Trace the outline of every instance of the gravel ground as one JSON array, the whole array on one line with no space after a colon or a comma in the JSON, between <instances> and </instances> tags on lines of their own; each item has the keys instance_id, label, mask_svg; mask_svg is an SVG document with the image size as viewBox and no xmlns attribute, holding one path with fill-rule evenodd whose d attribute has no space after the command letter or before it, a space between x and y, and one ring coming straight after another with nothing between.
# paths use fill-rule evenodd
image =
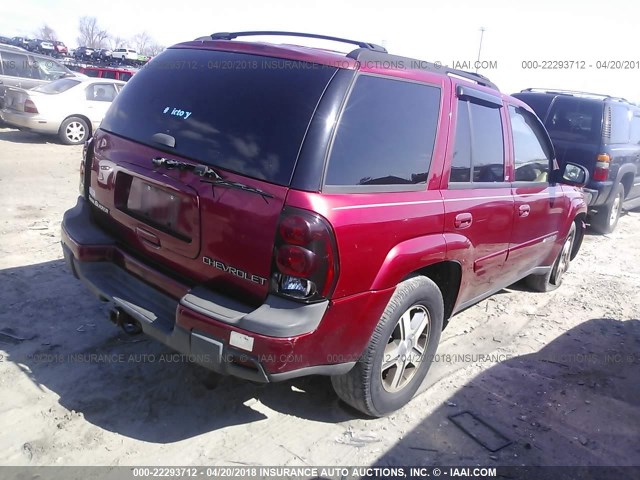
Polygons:
<instances>
[{"instance_id":1,"label":"gravel ground","mask_svg":"<svg viewBox=\"0 0 640 480\"><path fill-rule=\"evenodd\" d=\"M127 337L106 320L106 308L64 268L59 241L60 220L64 211L76 202L81 147L66 147L33 134L0 127L0 432L0 464L5 465L608 465L640 465L640 251L637 247L640 212L626 212L612 236L588 235L560 290L546 294L532 293L516 284L456 316L445 330L436 361L420 393L408 406L388 417L374 420L364 418L338 401L325 377L306 378L280 384L259 385L210 373L194 365L178 362L168 349L147 337ZM467 411L456 420L480 419L499 433L473 426L487 446L482 446L454 424L450 416Z\"/></svg>"}]
</instances>

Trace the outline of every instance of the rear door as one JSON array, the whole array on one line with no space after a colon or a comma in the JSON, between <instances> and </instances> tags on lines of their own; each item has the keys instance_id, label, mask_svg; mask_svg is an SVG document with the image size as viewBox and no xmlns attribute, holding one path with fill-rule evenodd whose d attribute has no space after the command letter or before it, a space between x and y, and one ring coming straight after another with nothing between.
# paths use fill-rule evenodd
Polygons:
<instances>
[{"instance_id":1,"label":"rear door","mask_svg":"<svg viewBox=\"0 0 640 480\"><path fill-rule=\"evenodd\" d=\"M602 141L602 127L604 111L604 102L593 100L559 95L554 100L545 121L546 128L555 148L556 158L561 166L567 162L577 163L584 166L588 169L591 177L595 168L596 160Z\"/></svg>"},{"instance_id":2,"label":"rear door","mask_svg":"<svg viewBox=\"0 0 640 480\"><path fill-rule=\"evenodd\" d=\"M499 94L493 95L465 86L457 85L455 131L452 145L447 149L451 152L448 188L442 191L445 205L445 231L450 256L460 260L463 270L463 281L460 294L460 303L467 303L505 284L503 268L507 257L513 217L513 199L505 168L505 139L509 137L503 127L503 105Z\"/></svg>"},{"instance_id":3,"label":"rear door","mask_svg":"<svg viewBox=\"0 0 640 480\"><path fill-rule=\"evenodd\" d=\"M563 195L561 185L549 185L549 170L552 165L553 150L543 126L535 115L523 108L509 105L508 110L513 146L510 153L513 159L514 173L512 192L514 197L513 226L506 269L507 273L510 277L520 278L532 269L541 265L551 252L564 216L568 210L567 198Z\"/></svg>"},{"instance_id":4,"label":"rear door","mask_svg":"<svg viewBox=\"0 0 640 480\"><path fill-rule=\"evenodd\" d=\"M93 131L97 128L104 117L112 102L118 93L113 83L92 83L85 88L85 95L87 106L87 114L93 125Z\"/></svg>"}]
</instances>

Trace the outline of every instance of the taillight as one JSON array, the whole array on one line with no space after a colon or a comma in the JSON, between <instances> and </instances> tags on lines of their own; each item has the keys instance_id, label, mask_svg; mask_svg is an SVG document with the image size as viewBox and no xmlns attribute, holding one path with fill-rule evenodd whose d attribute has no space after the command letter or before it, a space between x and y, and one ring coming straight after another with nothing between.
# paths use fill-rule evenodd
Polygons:
<instances>
[{"instance_id":1,"label":"taillight","mask_svg":"<svg viewBox=\"0 0 640 480\"><path fill-rule=\"evenodd\" d=\"M24 111L27 113L39 113L34 103L31 99L27 99L24 104Z\"/></svg>"},{"instance_id":2,"label":"taillight","mask_svg":"<svg viewBox=\"0 0 640 480\"><path fill-rule=\"evenodd\" d=\"M610 162L610 156L607 154L600 154L597 156L597 160L593 175L593 180L598 181L603 181L607 180L609 172Z\"/></svg>"},{"instance_id":3,"label":"taillight","mask_svg":"<svg viewBox=\"0 0 640 480\"><path fill-rule=\"evenodd\" d=\"M328 222L317 214L296 208L286 207L281 215L277 231L274 249L274 257L271 290L275 293L307 302L319 301L328 297L334 289L338 274L337 251L334 233Z\"/></svg>"}]
</instances>

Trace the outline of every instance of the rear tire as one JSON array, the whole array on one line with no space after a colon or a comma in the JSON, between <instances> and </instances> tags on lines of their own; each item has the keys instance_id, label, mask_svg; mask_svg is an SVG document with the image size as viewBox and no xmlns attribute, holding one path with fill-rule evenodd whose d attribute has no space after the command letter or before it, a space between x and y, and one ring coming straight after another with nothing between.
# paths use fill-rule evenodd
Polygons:
<instances>
[{"instance_id":1,"label":"rear tire","mask_svg":"<svg viewBox=\"0 0 640 480\"><path fill-rule=\"evenodd\" d=\"M338 396L345 402L363 413L375 417L380 417L399 409L411 400L425 378L436 351L442 330L444 311L442 295L437 285L431 279L421 276L417 276L404 281L398 285L381 318L364 352L352 370L345 374L331 377L332 384Z\"/></svg>"},{"instance_id":2,"label":"rear tire","mask_svg":"<svg viewBox=\"0 0 640 480\"><path fill-rule=\"evenodd\" d=\"M68 117L61 125L58 135L61 142L67 145L79 145L84 143L89 137L90 132L87 122L81 118L77 117Z\"/></svg>"},{"instance_id":3,"label":"rear tire","mask_svg":"<svg viewBox=\"0 0 640 480\"><path fill-rule=\"evenodd\" d=\"M596 215L594 215L591 224L596 231L602 234L612 233L616 228L622 208L622 204L624 201L624 186L618 183L611 195L612 201L602 206Z\"/></svg>"},{"instance_id":4,"label":"rear tire","mask_svg":"<svg viewBox=\"0 0 640 480\"><path fill-rule=\"evenodd\" d=\"M528 287L535 291L542 292L548 292L556 289L561 285L564 274L570 266L571 256L576 235L576 224L572 223L569 232L557 257L551 269L548 273L541 275L529 275L525 280Z\"/></svg>"}]
</instances>

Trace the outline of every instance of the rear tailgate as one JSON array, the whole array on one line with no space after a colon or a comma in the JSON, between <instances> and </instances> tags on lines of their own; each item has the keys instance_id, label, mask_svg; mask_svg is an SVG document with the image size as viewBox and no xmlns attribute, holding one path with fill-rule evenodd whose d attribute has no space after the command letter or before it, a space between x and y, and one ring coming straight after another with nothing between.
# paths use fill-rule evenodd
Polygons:
<instances>
[{"instance_id":1,"label":"rear tailgate","mask_svg":"<svg viewBox=\"0 0 640 480\"><path fill-rule=\"evenodd\" d=\"M120 240L122 246L151 260L166 271L174 272L193 285L199 284L258 303L267 296L277 227L300 148L313 113L328 83L337 69L333 67L297 68L293 61L284 68L276 68L259 57L218 51L169 49L134 76L113 103L95 137L90 199L99 222ZM206 166L216 172L207 178L191 171L154 165L153 158L163 158L190 166ZM211 185L210 181L216 173L236 186Z\"/></svg>"},{"instance_id":2,"label":"rear tailgate","mask_svg":"<svg viewBox=\"0 0 640 480\"><path fill-rule=\"evenodd\" d=\"M229 174L224 177L232 181L242 180L244 184L263 190L269 197L222 186L213 186L192 172L155 168L150 160L159 154L153 149L99 130L95 138L95 152L90 192L90 199L99 222L117 236L125 249L142 254L181 276L194 285L201 284L230 293L248 295L248 300L258 301L266 297L271 267L272 252L278 219L285 199L287 188Z\"/></svg>"}]
</instances>

